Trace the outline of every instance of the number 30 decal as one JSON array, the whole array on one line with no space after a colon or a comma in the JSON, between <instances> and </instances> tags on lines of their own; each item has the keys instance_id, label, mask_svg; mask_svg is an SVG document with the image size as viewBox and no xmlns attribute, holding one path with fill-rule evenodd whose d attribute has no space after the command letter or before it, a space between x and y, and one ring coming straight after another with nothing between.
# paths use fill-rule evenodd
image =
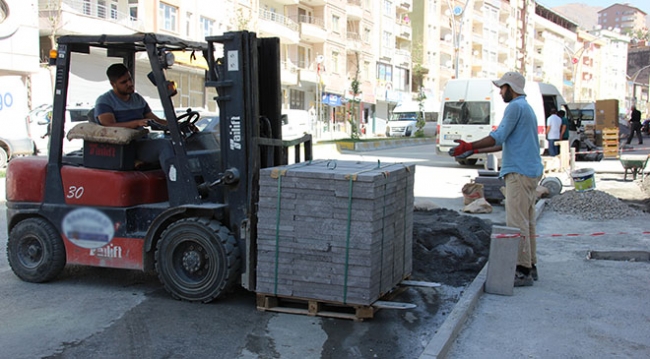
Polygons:
<instances>
[{"instance_id":1,"label":"number 30 decal","mask_svg":"<svg viewBox=\"0 0 650 359\"><path fill-rule=\"evenodd\" d=\"M84 192L84 188L82 187L70 186L66 197L69 198L73 198L77 199L81 198Z\"/></svg>"}]
</instances>

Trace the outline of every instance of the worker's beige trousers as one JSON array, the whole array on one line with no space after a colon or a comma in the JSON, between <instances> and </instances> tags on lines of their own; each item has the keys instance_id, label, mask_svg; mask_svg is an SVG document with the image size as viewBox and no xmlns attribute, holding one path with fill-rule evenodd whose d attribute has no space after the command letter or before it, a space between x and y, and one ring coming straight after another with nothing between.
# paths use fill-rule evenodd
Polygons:
<instances>
[{"instance_id":1,"label":"worker's beige trousers","mask_svg":"<svg viewBox=\"0 0 650 359\"><path fill-rule=\"evenodd\" d=\"M505 200L506 218L506 226L519 228L521 232L521 239L519 245L519 252L517 261L517 265L531 268L533 264L537 264L536 249L536 226L535 211L536 189L541 177L533 178L517 173L510 173L505 176L506 190Z\"/></svg>"}]
</instances>

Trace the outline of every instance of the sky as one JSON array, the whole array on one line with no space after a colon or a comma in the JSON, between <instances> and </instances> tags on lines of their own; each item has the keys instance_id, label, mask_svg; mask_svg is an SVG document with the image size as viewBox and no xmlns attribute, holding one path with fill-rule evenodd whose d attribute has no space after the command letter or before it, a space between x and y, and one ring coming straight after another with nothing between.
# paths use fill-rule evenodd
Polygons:
<instances>
[{"instance_id":1,"label":"sky","mask_svg":"<svg viewBox=\"0 0 650 359\"><path fill-rule=\"evenodd\" d=\"M628 4L641 10L650 16L650 1L646 0L624 0L620 1L604 0L536 0L536 2L548 7L552 8L558 6L574 3L582 3L586 4L590 6L597 6L605 8L612 5L617 3L624 4Z\"/></svg>"}]
</instances>

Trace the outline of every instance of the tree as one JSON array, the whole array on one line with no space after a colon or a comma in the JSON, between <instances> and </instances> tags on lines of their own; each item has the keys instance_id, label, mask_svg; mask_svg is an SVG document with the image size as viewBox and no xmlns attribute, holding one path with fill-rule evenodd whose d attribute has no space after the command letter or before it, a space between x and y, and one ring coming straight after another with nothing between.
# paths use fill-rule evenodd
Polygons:
<instances>
[{"instance_id":1,"label":"tree","mask_svg":"<svg viewBox=\"0 0 650 359\"><path fill-rule=\"evenodd\" d=\"M412 71L413 83L412 88L415 93L416 90L418 94L415 99L418 103L419 110L417 114L415 137L424 137L424 127L426 124L424 116L425 104L426 96L424 92L424 78L428 73L428 69L423 64L423 55L422 44L414 44L412 48Z\"/></svg>"},{"instance_id":2,"label":"tree","mask_svg":"<svg viewBox=\"0 0 650 359\"><path fill-rule=\"evenodd\" d=\"M355 51L355 64L356 68L354 77L351 82L350 88L352 97L349 101L350 106L348 112L348 122L350 125L351 130L350 134L352 139L359 139L360 135L359 119L360 101L359 97L361 93L359 77L360 72L359 61L359 53Z\"/></svg>"}]
</instances>

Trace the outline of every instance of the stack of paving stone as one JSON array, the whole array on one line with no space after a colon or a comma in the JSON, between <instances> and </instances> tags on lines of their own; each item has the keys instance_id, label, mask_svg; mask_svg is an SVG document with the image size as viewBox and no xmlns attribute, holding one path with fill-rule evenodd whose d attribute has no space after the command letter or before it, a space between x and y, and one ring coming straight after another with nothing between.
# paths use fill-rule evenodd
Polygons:
<instances>
[{"instance_id":1,"label":"stack of paving stone","mask_svg":"<svg viewBox=\"0 0 650 359\"><path fill-rule=\"evenodd\" d=\"M413 203L414 165L345 161L323 160L263 169L260 175L260 193L258 214L257 269L257 292L277 296L284 296L347 304L370 305L412 273Z\"/></svg>"}]
</instances>

